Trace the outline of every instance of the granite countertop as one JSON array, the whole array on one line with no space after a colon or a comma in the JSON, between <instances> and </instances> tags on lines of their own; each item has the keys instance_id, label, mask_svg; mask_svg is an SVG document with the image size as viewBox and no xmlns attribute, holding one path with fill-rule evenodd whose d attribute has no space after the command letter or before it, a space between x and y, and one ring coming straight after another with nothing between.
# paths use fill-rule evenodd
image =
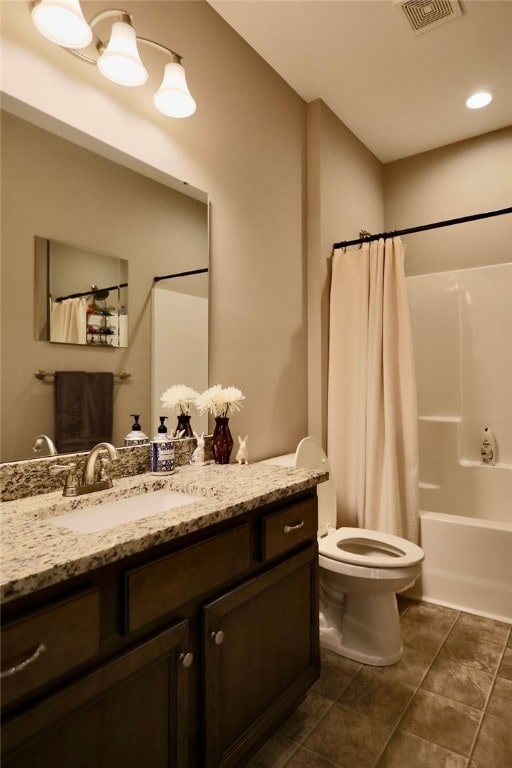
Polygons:
<instances>
[{"instance_id":1,"label":"granite countertop","mask_svg":"<svg viewBox=\"0 0 512 768\"><path fill-rule=\"evenodd\" d=\"M171 475L159 477L147 473L115 480L113 489L71 498L64 498L61 490L0 504L2 539L0 577L0 603L6 602L123 558L239 515L261 505L276 501L310 488L327 479L328 472L275 466L262 462L248 465L229 465L181 466ZM77 533L59 526L58 515L74 510L153 491L165 488L204 497L199 501L136 521L92 533Z\"/></svg>"}]
</instances>

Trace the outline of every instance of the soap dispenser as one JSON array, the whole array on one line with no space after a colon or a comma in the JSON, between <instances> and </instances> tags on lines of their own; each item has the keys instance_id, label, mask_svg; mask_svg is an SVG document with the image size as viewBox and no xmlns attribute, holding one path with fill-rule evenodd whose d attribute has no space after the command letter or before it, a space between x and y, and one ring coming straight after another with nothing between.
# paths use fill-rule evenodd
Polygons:
<instances>
[{"instance_id":1,"label":"soap dispenser","mask_svg":"<svg viewBox=\"0 0 512 768\"><path fill-rule=\"evenodd\" d=\"M151 473L160 475L165 474L170 474L174 472L174 439L169 437L165 423L167 416L159 416L160 423L157 434L151 439Z\"/></svg>"},{"instance_id":2,"label":"soap dispenser","mask_svg":"<svg viewBox=\"0 0 512 768\"><path fill-rule=\"evenodd\" d=\"M132 427L132 431L127 434L124 439L124 446L133 446L145 444L148 442L148 436L143 432L139 422L139 414L130 414L134 420Z\"/></svg>"}]
</instances>

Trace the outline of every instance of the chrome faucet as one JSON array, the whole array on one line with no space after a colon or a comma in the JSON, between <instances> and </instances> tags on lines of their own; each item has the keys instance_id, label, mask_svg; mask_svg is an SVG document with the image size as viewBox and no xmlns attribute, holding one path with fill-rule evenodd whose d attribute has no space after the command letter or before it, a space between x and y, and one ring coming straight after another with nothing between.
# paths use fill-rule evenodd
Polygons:
<instances>
[{"instance_id":1,"label":"chrome faucet","mask_svg":"<svg viewBox=\"0 0 512 768\"><path fill-rule=\"evenodd\" d=\"M75 496L110 488L113 484L108 472L108 464L119 461L119 456L117 450L111 443L102 442L95 445L90 451L85 460L81 484L76 477L77 466L75 462L59 465L53 465L49 467L49 472L52 476L63 473L66 475L63 496ZM98 459L100 466L96 474L96 466ZM108 457L103 455L106 450Z\"/></svg>"},{"instance_id":2,"label":"chrome faucet","mask_svg":"<svg viewBox=\"0 0 512 768\"><path fill-rule=\"evenodd\" d=\"M54 442L51 438L44 434L39 434L36 438L32 446L32 452L39 453L43 451L46 444L46 453L49 455L57 455L57 450Z\"/></svg>"}]
</instances>

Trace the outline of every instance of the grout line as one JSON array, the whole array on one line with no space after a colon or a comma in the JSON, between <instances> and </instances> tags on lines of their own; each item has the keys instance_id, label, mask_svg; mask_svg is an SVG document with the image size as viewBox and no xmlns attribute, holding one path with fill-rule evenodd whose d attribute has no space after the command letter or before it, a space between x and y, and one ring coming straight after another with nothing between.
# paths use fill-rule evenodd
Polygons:
<instances>
[{"instance_id":1,"label":"grout line","mask_svg":"<svg viewBox=\"0 0 512 768\"><path fill-rule=\"evenodd\" d=\"M436 659L437 657L444 647L456 624L461 615L462 611L458 610L453 622L452 623L441 645L436 654Z\"/></svg>"},{"instance_id":2,"label":"grout line","mask_svg":"<svg viewBox=\"0 0 512 768\"><path fill-rule=\"evenodd\" d=\"M473 755L477 740L480 734L484 719L486 714L488 714L487 709L498 676L499 670L507 648L506 644L503 649L496 668L484 705L480 722L476 731L469 755L470 759ZM510 636L510 629L507 638L507 643Z\"/></svg>"},{"instance_id":3,"label":"grout line","mask_svg":"<svg viewBox=\"0 0 512 768\"><path fill-rule=\"evenodd\" d=\"M330 762L323 756L316 752L305 747L305 742L319 726L333 707L337 702L319 694L315 694L329 702L329 704L324 713L310 730L302 741L296 741L287 736L282 736L297 745L295 749L283 764L282 768L286 768L297 753L302 748L306 749L313 754L317 755L327 762ZM335 764L331 763L333 768Z\"/></svg>"},{"instance_id":4,"label":"grout line","mask_svg":"<svg viewBox=\"0 0 512 768\"><path fill-rule=\"evenodd\" d=\"M469 750L468 763L471 761L479 734L480 734L481 729L486 712L484 708L482 711L480 721L476 729L472 743Z\"/></svg>"},{"instance_id":5,"label":"grout line","mask_svg":"<svg viewBox=\"0 0 512 768\"><path fill-rule=\"evenodd\" d=\"M292 759L296 754L300 748L301 746L300 744L296 743L296 747L290 755L285 761L282 765L281 768L286 768L287 764L288 766L289 764Z\"/></svg>"},{"instance_id":6,"label":"grout line","mask_svg":"<svg viewBox=\"0 0 512 768\"><path fill-rule=\"evenodd\" d=\"M417 685L412 687L415 688L402 714L390 734L372 767L373 768L378 768L378 764L391 740L398 730L400 730L400 724L405 716L412 702L438 656L455 624L460 615L461 611L457 611L457 614L448 630L444 639L440 646L434 655L430 663L426 668ZM407 606L400 619L408 612L410 606ZM421 737L423 740L432 744L436 743L422 737ZM415 650L413 646L407 646L414 650Z\"/></svg>"},{"instance_id":7,"label":"grout line","mask_svg":"<svg viewBox=\"0 0 512 768\"><path fill-rule=\"evenodd\" d=\"M396 733L399 729L399 725L408 709L417 692L419 688L417 686L411 694L410 698L407 703L402 714L398 720L395 726L389 735L377 757L375 762L371 768L377 768L378 764L391 740Z\"/></svg>"}]
</instances>

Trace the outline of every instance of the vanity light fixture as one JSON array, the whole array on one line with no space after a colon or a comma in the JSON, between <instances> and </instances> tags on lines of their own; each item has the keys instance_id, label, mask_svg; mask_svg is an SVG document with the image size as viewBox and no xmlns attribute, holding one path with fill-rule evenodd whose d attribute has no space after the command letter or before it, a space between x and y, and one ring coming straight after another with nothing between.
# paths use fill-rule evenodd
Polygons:
<instances>
[{"instance_id":1,"label":"vanity light fixture","mask_svg":"<svg viewBox=\"0 0 512 768\"><path fill-rule=\"evenodd\" d=\"M111 36L107 45L102 51L97 61L98 70L108 79L117 84L132 87L144 84L148 78L148 73L139 56L135 31L129 20L115 22L112 26Z\"/></svg>"},{"instance_id":2,"label":"vanity light fixture","mask_svg":"<svg viewBox=\"0 0 512 768\"><path fill-rule=\"evenodd\" d=\"M79 49L87 46L92 42L93 36L92 30L84 17L78 0L43 0L32 5L32 19L39 32L53 42L61 46Z\"/></svg>"},{"instance_id":3,"label":"vanity light fixture","mask_svg":"<svg viewBox=\"0 0 512 768\"><path fill-rule=\"evenodd\" d=\"M473 94L466 100L466 106L470 109L478 109L487 106L493 99L493 94L488 91L481 91Z\"/></svg>"},{"instance_id":4,"label":"vanity light fixture","mask_svg":"<svg viewBox=\"0 0 512 768\"><path fill-rule=\"evenodd\" d=\"M148 73L139 55L137 44L147 45L164 53L171 59L166 65L161 85L153 98L154 106L165 115L178 118L188 117L196 111L196 103L189 91L181 56L164 45L137 35L133 26L131 13L118 9L106 9L95 14L89 22L85 19L78 0L39 0L31 4L33 21L36 27L45 37L84 61L97 66L101 74L116 84L132 87L144 84L148 78ZM94 31L95 25L107 18L115 18L108 43L103 42ZM95 49L91 56L83 51L90 45Z\"/></svg>"}]
</instances>

